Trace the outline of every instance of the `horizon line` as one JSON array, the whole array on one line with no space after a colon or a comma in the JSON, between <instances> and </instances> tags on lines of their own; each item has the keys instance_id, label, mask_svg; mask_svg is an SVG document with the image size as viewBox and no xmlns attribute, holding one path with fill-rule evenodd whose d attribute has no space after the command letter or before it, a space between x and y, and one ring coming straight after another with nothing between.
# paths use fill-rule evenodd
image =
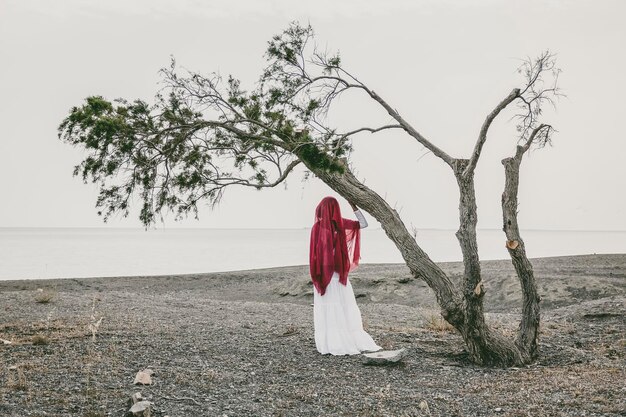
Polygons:
<instances>
[{"instance_id":1,"label":"horizon line","mask_svg":"<svg viewBox=\"0 0 626 417\"><path fill-rule=\"evenodd\" d=\"M141 230L145 231L184 230L306 230L312 227L290 227L286 228L266 227L255 227L241 228L233 227L229 228L225 227L161 227L155 228L133 227L124 227L89 226L0 226L0 230L17 229L74 229L78 230L82 229L111 230ZM530 228L527 229L521 228L521 230L528 231L559 232L598 232L621 233L625 233L626 230L590 229L552 229ZM457 228L415 228L419 231L448 231L455 232ZM503 231L499 228L494 228L487 227L483 228L477 228L478 231ZM382 227L372 228L374 227L367 227L371 230L383 230Z\"/></svg>"}]
</instances>

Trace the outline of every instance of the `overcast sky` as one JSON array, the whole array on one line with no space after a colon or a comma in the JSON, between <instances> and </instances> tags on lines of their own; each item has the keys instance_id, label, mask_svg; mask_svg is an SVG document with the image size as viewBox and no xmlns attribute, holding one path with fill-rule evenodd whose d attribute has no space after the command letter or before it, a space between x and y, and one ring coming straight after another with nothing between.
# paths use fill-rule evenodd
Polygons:
<instances>
[{"instance_id":1,"label":"overcast sky","mask_svg":"<svg viewBox=\"0 0 626 417\"><path fill-rule=\"evenodd\" d=\"M563 70L560 83L568 97L559 101L557 111L547 111L544 120L557 128L553 146L530 153L523 161L519 207L521 227L532 229L626 230L626 183L624 117L626 113L626 47L626 1L538 1L398 0L394 1L332 0L305 1L275 0L216 1L170 0L0 0L0 227L104 227L94 208L97 191L70 174L83 154L57 140L57 126L71 108L90 95L151 100L158 87L158 69L167 65L172 54L181 66L204 73L217 71L239 77L248 87L259 77L266 41L294 20L314 25L319 44L341 52L344 65L391 104L426 137L455 157L468 157L484 118L521 81L516 71L521 59L549 49L558 54L558 64ZM355 137L353 161L357 174L399 210L406 224L420 228L457 228L457 187L450 169L404 133L391 131ZM285 186L270 190L230 189L217 210L202 209L200 221L165 222L165 227L310 227L316 202L331 191L315 178L303 183L303 171L296 171ZM504 181L501 159L515 152L515 130L509 119L514 112L505 112L493 126L476 174L479 228L500 228L500 199ZM348 97L331 117L338 125L348 128L389 121L389 116L361 96ZM134 218L111 220L107 227L136 227L141 224Z\"/></svg>"}]
</instances>

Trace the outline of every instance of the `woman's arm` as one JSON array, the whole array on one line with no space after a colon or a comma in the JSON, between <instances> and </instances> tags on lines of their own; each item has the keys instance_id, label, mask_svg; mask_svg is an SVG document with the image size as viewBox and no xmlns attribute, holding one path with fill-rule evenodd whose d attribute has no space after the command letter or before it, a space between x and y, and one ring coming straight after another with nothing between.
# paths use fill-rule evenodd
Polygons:
<instances>
[{"instance_id":1,"label":"woman's arm","mask_svg":"<svg viewBox=\"0 0 626 417\"><path fill-rule=\"evenodd\" d=\"M359 222L361 230L365 228L369 225L368 224L364 216L360 211L356 205L351 202L349 202L350 205L353 210L355 215Z\"/></svg>"}]
</instances>

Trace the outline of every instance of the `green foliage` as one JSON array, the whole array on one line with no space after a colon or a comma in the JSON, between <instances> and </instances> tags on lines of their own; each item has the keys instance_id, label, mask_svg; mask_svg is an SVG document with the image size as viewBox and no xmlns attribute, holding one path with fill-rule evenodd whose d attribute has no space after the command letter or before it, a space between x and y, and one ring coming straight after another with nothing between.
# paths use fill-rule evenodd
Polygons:
<instances>
[{"instance_id":1,"label":"green foliage","mask_svg":"<svg viewBox=\"0 0 626 417\"><path fill-rule=\"evenodd\" d=\"M89 154L74 170L74 174L99 185L100 191L96 205L106 220L114 213L119 212L124 216L128 215L132 196L136 194L143 199L139 216L142 222L147 225L155 221L155 215L165 207L172 209L179 215L184 215L196 208L195 203L201 198L215 198L219 192L214 181L230 173L214 169L213 158L220 155L222 149L232 144L229 138L221 137L214 141L215 152L206 152L208 144L193 140L193 136L212 127L200 118L201 114L190 109L174 93L165 98L159 97L154 108L139 100L130 104L120 99L118 106L100 97L89 97L83 106L73 108L59 128L60 137L67 143L84 148Z\"/></svg>"},{"instance_id":2,"label":"green foliage","mask_svg":"<svg viewBox=\"0 0 626 417\"><path fill-rule=\"evenodd\" d=\"M332 158L320 150L316 145L310 143L306 143L299 146L298 155L302 160L306 161L309 166L313 166L320 170L335 173L345 173L345 166L341 161L336 158Z\"/></svg>"},{"instance_id":3,"label":"green foliage","mask_svg":"<svg viewBox=\"0 0 626 417\"><path fill-rule=\"evenodd\" d=\"M234 185L262 188L276 185L285 179L298 159L314 170L344 173L345 163L341 161L351 150L349 141L324 124L323 119L331 104L346 84L334 80L340 70L340 56L328 56L309 50L313 32L311 27L293 23L281 34L273 37L268 44L266 56L268 63L256 87L248 92L237 78L213 74L206 76L196 73L179 74L174 59L169 67L161 70L165 86L152 105L142 100L128 101L121 99L111 102L100 96L88 97L82 105L73 108L59 126L59 136L64 142L85 150L85 158L74 168L74 175L99 186L99 195L95 205L106 222L113 214L129 215L131 206L138 205L140 219L146 226L155 222L163 210L174 212L177 218L197 213L197 203L205 199L211 204L218 203L227 187ZM310 66L318 70L315 76L308 71ZM316 78L324 74L332 74L330 78Z\"/></svg>"}]
</instances>

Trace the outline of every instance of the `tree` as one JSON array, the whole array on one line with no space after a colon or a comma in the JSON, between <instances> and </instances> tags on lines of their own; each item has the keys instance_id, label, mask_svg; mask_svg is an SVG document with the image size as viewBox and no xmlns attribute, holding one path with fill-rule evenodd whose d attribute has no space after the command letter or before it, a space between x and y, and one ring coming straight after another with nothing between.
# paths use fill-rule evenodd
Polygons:
<instances>
[{"instance_id":1,"label":"tree","mask_svg":"<svg viewBox=\"0 0 626 417\"><path fill-rule=\"evenodd\" d=\"M140 100L110 102L101 97L88 97L82 106L73 108L59 126L59 137L65 142L85 149L88 156L74 169L74 174L99 185L97 204L105 220L117 212L127 217L133 197L141 199L140 219L147 226L166 210L180 217L197 213L198 202L205 200L214 205L220 201L227 187L237 185L260 189L279 185L299 163L340 195L364 209L377 220L400 251L413 276L423 280L434 290L443 317L459 331L465 342L471 359L479 364L500 365L518 365L531 362L538 353L539 300L532 267L526 255L517 220L517 200L520 162L529 149L550 143L553 127L539 122L543 106L558 97L558 74L553 53L545 52L535 59L527 59L518 70L523 78L523 87L513 89L485 119L470 158L454 158L422 135L383 98L344 68L339 55L319 51L315 46L313 29L294 23L269 41L266 54L267 64L256 87L250 91L243 90L239 80L214 74L206 76L195 73L180 74L173 59L170 67L161 70L165 85L152 105ZM364 132L376 133L390 129L402 129L450 167L459 185L459 228L456 233L462 252L465 269L461 284L457 287L421 248L403 223L399 215L383 198L353 175L348 159L354 135ZM512 105L517 105L518 143L516 154L504 160L506 185L502 196L503 226L508 250L520 281L523 293L523 314L516 340L510 340L487 326L483 311L484 292L476 238L477 215L474 182L474 174L491 124L504 109ZM357 91L376 103L393 118L394 123L380 126L365 126L349 131L340 131L328 124L326 117L333 103L343 95Z\"/></svg>"}]
</instances>

